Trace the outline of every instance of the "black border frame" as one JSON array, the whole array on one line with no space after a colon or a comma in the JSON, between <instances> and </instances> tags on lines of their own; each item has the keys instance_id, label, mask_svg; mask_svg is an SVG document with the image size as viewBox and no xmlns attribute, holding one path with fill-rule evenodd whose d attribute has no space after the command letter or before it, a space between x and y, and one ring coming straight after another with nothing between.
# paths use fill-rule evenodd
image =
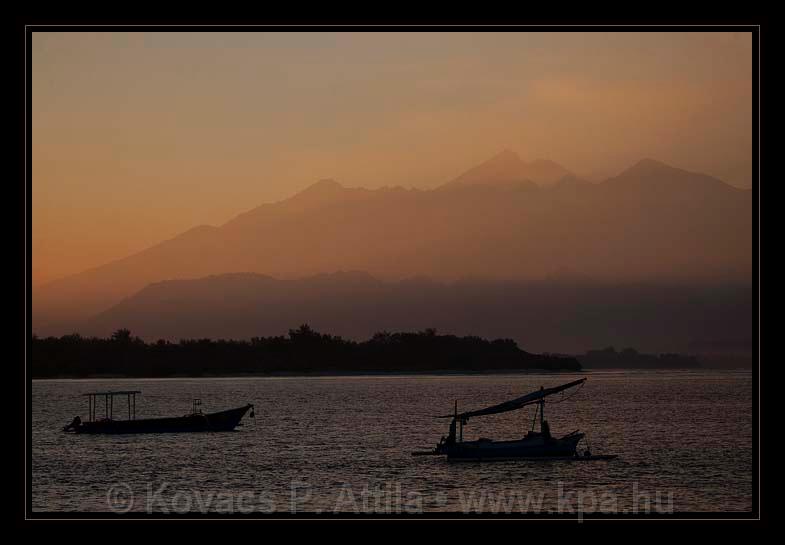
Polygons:
<instances>
[{"instance_id":1,"label":"black border frame","mask_svg":"<svg viewBox=\"0 0 785 545\"><path fill-rule=\"evenodd\" d=\"M764 461L762 398L762 386L772 387L773 380L762 382L761 351L762 335L760 317L764 309L760 295L764 280L760 250L763 239L761 231L761 130L765 128L761 114L764 87L761 68L763 38L771 29L759 24L725 24L721 23L695 24L652 23L640 25L597 23L549 24L471 23L412 24L407 22L378 24L368 23L346 24L345 19L337 23L269 22L262 24L152 24L146 21L135 24L80 23L71 24L59 22L51 24L44 21L18 24L12 35L14 39L23 38L24 49L18 69L23 81L20 102L24 140L18 155L21 159L20 171L24 178L20 193L23 232L19 249L22 258L24 331L20 333L23 365L20 380L24 394L20 403L26 415L18 420L24 447L23 459L25 471L19 473L25 499L20 518L27 522L50 520L233 520L238 519L271 520L477 520L576 521L579 517L566 515L441 514L413 515L365 515L359 514L329 515L279 513L270 515L170 515L90 513L37 513L32 511L32 476L31 472L32 444L27 422L31 413L32 379L28 378L26 355L31 333L31 292L30 283L31 257L32 207L29 198L32 186L31 85L31 48L32 32L136 31L187 32L339 31L392 31L423 32L444 31L499 32L556 31L605 32L732 31L753 33L753 72L752 77L753 207L753 235L757 244L753 244L753 270L752 287L755 291L753 323L757 335L754 343L752 376L758 387L753 393L753 510L748 513L718 512L636 516L589 514L583 516L584 522L662 520L679 521L764 520L762 500L764 487L760 471L767 465Z\"/></svg>"}]
</instances>

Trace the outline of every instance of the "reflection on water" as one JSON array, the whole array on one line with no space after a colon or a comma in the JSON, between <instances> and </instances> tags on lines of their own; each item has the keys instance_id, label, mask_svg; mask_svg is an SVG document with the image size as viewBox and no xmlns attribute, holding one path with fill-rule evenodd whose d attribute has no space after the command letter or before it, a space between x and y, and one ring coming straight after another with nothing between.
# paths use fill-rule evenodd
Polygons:
<instances>
[{"instance_id":1,"label":"reflection on water","mask_svg":"<svg viewBox=\"0 0 785 545\"><path fill-rule=\"evenodd\" d=\"M465 511L514 512L569 511L582 502L584 511L658 511L750 511L752 507L752 380L749 371L604 371L577 375L559 375L296 377L213 379L34 381L32 391L32 503L34 511L277 512L406 512ZM537 389L566 382L582 375L590 378L576 397L546 405L546 415L556 436L578 429L587 432L593 453L618 453L619 459L609 462L512 462L451 464L439 457L411 457L410 451L432 447L447 431L448 421L431 417L451 411L456 399L460 409L477 408ZM137 418L190 413L192 398L201 398L205 412L255 403L256 419L246 418L236 432L224 433L115 436L85 436L61 433L60 429L76 415L87 416L86 390L138 389ZM521 437L532 424L533 407L516 412L470 420L464 431L464 439Z\"/></svg>"}]
</instances>

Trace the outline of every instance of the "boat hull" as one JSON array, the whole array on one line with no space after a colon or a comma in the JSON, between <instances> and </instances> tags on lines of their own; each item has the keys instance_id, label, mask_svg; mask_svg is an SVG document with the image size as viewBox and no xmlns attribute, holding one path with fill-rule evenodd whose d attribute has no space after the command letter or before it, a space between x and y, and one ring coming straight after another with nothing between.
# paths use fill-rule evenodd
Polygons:
<instances>
[{"instance_id":1,"label":"boat hull","mask_svg":"<svg viewBox=\"0 0 785 545\"><path fill-rule=\"evenodd\" d=\"M118 421L108 420L89 422L84 422L73 430L77 434L118 434L161 433L204 432L233 431L245 414L252 406L250 404L243 407L209 414L194 414L181 417L175 417Z\"/></svg>"},{"instance_id":2,"label":"boat hull","mask_svg":"<svg viewBox=\"0 0 785 545\"><path fill-rule=\"evenodd\" d=\"M498 441L484 440L454 443L446 448L447 459L458 461L493 461L527 459L562 459L575 457L578 443L584 437L584 433L575 433L559 438L537 436L524 438L516 441Z\"/></svg>"},{"instance_id":3,"label":"boat hull","mask_svg":"<svg viewBox=\"0 0 785 545\"><path fill-rule=\"evenodd\" d=\"M521 461L544 462L578 462L601 461L609 461L618 458L618 455L591 455L587 456L577 454L569 456L550 456L528 457L515 457L503 458L481 459L459 458L449 460L452 462L498 461Z\"/></svg>"}]
</instances>

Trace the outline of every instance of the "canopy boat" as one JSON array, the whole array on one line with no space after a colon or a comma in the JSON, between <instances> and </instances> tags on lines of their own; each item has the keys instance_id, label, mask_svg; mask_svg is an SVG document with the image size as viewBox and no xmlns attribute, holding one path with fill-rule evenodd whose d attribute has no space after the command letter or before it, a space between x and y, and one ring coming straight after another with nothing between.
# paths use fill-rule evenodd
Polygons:
<instances>
[{"instance_id":1,"label":"canopy boat","mask_svg":"<svg viewBox=\"0 0 785 545\"><path fill-rule=\"evenodd\" d=\"M64 432L95 434L165 433L186 432L233 431L250 408L250 417L255 417L252 403L238 408L207 414L201 412L201 400L194 398L191 413L183 416L145 419L136 419L136 395L142 391L108 391L104 392L93 392L82 394L88 397L89 409L89 420L84 422L77 415L72 422L63 428ZM128 420L114 420L114 396L127 396ZM99 397L104 397L106 410L104 418L96 419L96 405Z\"/></svg>"},{"instance_id":2,"label":"canopy boat","mask_svg":"<svg viewBox=\"0 0 785 545\"><path fill-rule=\"evenodd\" d=\"M448 437L442 437L434 450L423 452L414 452L413 455L446 455L447 459L453 461L536 460L590 460L611 459L617 457L612 455L597 456L591 454L588 447L582 454L578 454L578 444L586 435L577 430L560 437L554 437L551 433L548 423L544 418L545 398L583 384L587 378L583 378L563 385L536 391L506 402L473 411L458 413L456 401L453 415L443 415L436 418L452 418ZM507 412L517 410L532 404L537 406L531 430L521 439L506 441L495 441L483 438L473 441L463 441L463 428L470 418ZM539 413L540 431L533 430Z\"/></svg>"}]
</instances>

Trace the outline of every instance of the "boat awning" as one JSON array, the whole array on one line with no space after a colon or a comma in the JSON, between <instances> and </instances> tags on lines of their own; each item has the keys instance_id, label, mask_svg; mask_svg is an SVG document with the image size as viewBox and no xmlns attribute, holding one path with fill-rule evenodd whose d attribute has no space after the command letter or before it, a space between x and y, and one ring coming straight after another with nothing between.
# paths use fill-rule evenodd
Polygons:
<instances>
[{"instance_id":1,"label":"boat awning","mask_svg":"<svg viewBox=\"0 0 785 545\"><path fill-rule=\"evenodd\" d=\"M505 402L474 411L465 412L456 415L454 414L440 416L439 418L451 418L456 417L462 420L472 417L502 413L519 409L523 407L537 402L546 397L560 392L586 382L586 377L578 380L558 386L550 388L542 388L539 390Z\"/></svg>"},{"instance_id":2,"label":"boat awning","mask_svg":"<svg viewBox=\"0 0 785 545\"><path fill-rule=\"evenodd\" d=\"M106 391L104 392L92 392L81 394L84 396L91 396L122 395L126 395L141 394L141 391Z\"/></svg>"}]
</instances>

